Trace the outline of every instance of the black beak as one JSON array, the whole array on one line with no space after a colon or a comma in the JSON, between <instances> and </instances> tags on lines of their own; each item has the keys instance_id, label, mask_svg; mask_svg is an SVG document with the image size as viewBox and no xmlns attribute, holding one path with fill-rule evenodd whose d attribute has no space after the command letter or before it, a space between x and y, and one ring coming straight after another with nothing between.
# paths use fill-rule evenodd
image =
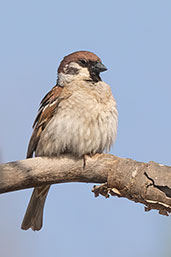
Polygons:
<instances>
[{"instance_id":1,"label":"black beak","mask_svg":"<svg viewBox=\"0 0 171 257\"><path fill-rule=\"evenodd\" d=\"M95 73L96 72L98 73L106 71L107 69L104 64L100 63L102 62L97 62L94 66Z\"/></svg>"}]
</instances>

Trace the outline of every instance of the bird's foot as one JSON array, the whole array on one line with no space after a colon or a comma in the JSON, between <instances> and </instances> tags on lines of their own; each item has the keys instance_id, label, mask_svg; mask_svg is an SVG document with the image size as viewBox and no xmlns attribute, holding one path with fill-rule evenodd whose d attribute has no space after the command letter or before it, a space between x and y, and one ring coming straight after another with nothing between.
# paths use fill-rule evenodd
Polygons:
<instances>
[{"instance_id":1,"label":"bird's foot","mask_svg":"<svg viewBox=\"0 0 171 257\"><path fill-rule=\"evenodd\" d=\"M92 157L92 154L88 154L90 155L84 155L83 158L83 169L87 168L86 167L86 162L88 158Z\"/></svg>"}]
</instances>

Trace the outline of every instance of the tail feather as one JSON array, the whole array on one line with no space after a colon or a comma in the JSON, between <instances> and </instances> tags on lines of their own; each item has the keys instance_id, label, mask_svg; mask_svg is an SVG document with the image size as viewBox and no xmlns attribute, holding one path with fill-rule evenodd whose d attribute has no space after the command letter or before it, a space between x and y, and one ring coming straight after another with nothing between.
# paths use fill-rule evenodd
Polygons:
<instances>
[{"instance_id":1,"label":"tail feather","mask_svg":"<svg viewBox=\"0 0 171 257\"><path fill-rule=\"evenodd\" d=\"M36 230L40 230L42 226L43 222L43 211L45 202L48 192L50 188L50 185L46 186L43 186L34 188L31 198L26 211L21 227L24 230L26 230L30 228L34 231Z\"/></svg>"}]
</instances>

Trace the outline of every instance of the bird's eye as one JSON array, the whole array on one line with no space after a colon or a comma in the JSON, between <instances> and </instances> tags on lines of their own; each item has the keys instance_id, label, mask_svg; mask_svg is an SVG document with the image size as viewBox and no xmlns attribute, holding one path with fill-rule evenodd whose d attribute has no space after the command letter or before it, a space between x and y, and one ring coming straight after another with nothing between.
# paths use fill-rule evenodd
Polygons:
<instances>
[{"instance_id":1,"label":"bird's eye","mask_svg":"<svg viewBox=\"0 0 171 257\"><path fill-rule=\"evenodd\" d=\"M87 61L85 59L81 59L80 62L83 66L86 66L87 65Z\"/></svg>"}]
</instances>

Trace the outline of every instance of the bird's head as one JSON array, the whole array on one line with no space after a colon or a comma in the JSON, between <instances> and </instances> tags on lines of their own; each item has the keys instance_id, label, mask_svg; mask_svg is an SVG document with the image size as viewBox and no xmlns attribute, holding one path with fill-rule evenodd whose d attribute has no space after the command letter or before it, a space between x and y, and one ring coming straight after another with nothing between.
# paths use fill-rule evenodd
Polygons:
<instances>
[{"instance_id":1,"label":"bird's head","mask_svg":"<svg viewBox=\"0 0 171 257\"><path fill-rule=\"evenodd\" d=\"M58 69L58 83L60 86L64 86L65 84L70 82L74 80L82 80L95 82L101 81L100 74L100 72L106 71L107 69L102 63L99 57L94 54L94 53L87 51L78 51L66 56L61 62L61 63Z\"/></svg>"}]
</instances>

